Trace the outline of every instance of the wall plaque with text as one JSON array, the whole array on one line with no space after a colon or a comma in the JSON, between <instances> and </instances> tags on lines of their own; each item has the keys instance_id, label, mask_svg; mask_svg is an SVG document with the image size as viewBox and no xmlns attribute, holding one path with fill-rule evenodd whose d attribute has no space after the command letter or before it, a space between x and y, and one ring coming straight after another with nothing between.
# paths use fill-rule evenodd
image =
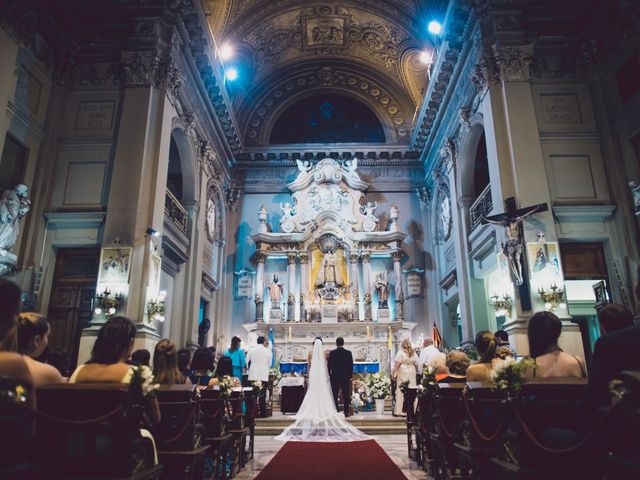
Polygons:
<instances>
[{"instance_id":1,"label":"wall plaque with text","mask_svg":"<svg viewBox=\"0 0 640 480\"><path fill-rule=\"evenodd\" d=\"M115 110L115 101L102 101L98 102L84 101L79 102L75 126L75 130L94 131L112 130L113 126L113 122Z\"/></svg>"},{"instance_id":2,"label":"wall plaque with text","mask_svg":"<svg viewBox=\"0 0 640 480\"><path fill-rule=\"evenodd\" d=\"M540 94L541 103L544 122L550 124L579 124L583 122L582 115L580 109L578 98L576 94Z\"/></svg>"}]
</instances>

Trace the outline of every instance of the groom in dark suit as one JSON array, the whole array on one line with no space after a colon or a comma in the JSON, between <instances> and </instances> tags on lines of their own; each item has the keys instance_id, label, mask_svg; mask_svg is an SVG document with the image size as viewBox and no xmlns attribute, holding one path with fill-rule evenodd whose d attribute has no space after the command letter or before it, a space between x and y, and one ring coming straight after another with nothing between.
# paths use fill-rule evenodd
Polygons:
<instances>
[{"instance_id":1,"label":"groom in dark suit","mask_svg":"<svg viewBox=\"0 0 640 480\"><path fill-rule=\"evenodd\" d=\"M338 410L338 393L341 389L344 406L344 413L345 417L349 417L349 406L351 402L351 380L353 369L353 360L352 353L348 350L344 349L344 339L339 336L336 340L337 349L331 350L328 361L328 368L331 386L336 407Z\"/></svg>"}]
</instances>

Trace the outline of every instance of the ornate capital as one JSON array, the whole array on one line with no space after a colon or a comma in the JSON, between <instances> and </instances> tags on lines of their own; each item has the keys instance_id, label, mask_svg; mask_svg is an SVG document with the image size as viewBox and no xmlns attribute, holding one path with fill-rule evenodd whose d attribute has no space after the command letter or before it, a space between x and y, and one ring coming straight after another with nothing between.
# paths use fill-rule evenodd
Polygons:
<instances>
[{"instance_id":1,"label":"ornate capital","mask_svg":"<svg viewBox=\"0 0 640 480\"><path fill-rule=\"evenodd\" d=\"M455 167L456 161L456 147L454 139L450 137L448 137L440 151L440 155L442 164L443 173L448 172L451 168Z\"/></svg>"},{"instance_id":2,"label":"ornate capital","mask_svg":"<svg viewBox=\"0 0 640 480\"><path fill-rule=\"evenodd\" d=\"M349 257L351 264L357 264L359 258L359 254L356 252L350 252Z\"/></svg>"},{"instance_id":3,"label":"ornate capital","mask_svg":"<svg viewBox=\"0 0 640 480\"><path fill-rule=\"evenodd\" d=\"M257 263L265 263L267 256L265 253L261 252L256 252L255 257Z\"/></svg>"},{"instance_id":4,"label":"ornate capital","mask_svg":"<svg viewBox=\"0 0 640 480\"><path fill-rule=\"evenodd\" d=\"M287 256L287 260L289 265L297 263L296 262L297 257L296 253L288 253Z\"/></svg>"},{"instance_id":5,"label":"ornate capital","mask_svg":"<svg viewBox=\"0 0 640 480\"><path fill-rule=\"evenodd\" d=\"M226 191L225 198L228 209L234 213L237 209L237 203L239 199L240 195L240 190L237 188L229 187Z\"/></svg>"},{"instance_id":6,"label":"ornate capital","mask_svg":"<svg viewBox=\"0 0 640 480\"><path fill-rule=\"evenodd\" d=\"M533 54L534 44L529 44L520 46L500 46L494 45L492 47L500 79L504 82L509 81L529 81L530 77L530 67L534 57Z\"/></svg>"},{"instance_id":7,"label":"ornate capital","mask_svg":"<svg viewBox=\"0 0 640 480\"><path fill-rule=\"evenodd\" d=\"M308 264L309 259L309 255L305 252L300 252L298 255L300 263L305 265Z\"/></svg>"},{"instance_id":8,"label":"ornate capital","mask_svg":"<svg viewBox=\"0 0 640 480\"><path fill-rule=\"evenodd\" d=\"M401 250L398 250L391 253L391 257L394 262L398 262L404 257L405 253Z\"/></svg>"},{"instance_id":9,"label":"ornate capital","mask_svg":"<svg viewBox=\"0 0 640 480\"><path fill-rule=\"evenodd\" d=\"M474 67L469 77L474 86L475 90L480 94L484 93L487 89L489 85L497 80L497 75L495 62L492 56L488 55L482 55L479 59L477 64Z\"/></svg>"},{"instance_id":10,"label":"ornate capital","mask_svg":"<svg viewBox=\"0 0 640 480\"><path fill-rule=\"evenodd\" d=\"M124 84L129 87L152 86L166 91L171 100L176 101L178 93L184 82L184 77L171 59L164 58L158 50L148 50L144 51L123 51L121 59L124 75Z\"/></svg>"},{"instance_id":11,"label":"ornate capital","mask_svg":"<svg viewBox=\"0 0 640 480\"><path fill-rule=\"evenodd\" d=\"M420 187L416 188L416 193L420 202L421 206L428 209L431 204L432 196L432 192L430 188L425 185Z\"/></svg>"},{"instance_id":12,"label":"ornate capital","mask_svg":"<svg viewBox=\"0 0 640 480\"><path fill-rule=\"evenodd\" d=\"M363 263L367 264L371 262L370 261L371 256L370 252L363 252L361 255L361 256Z\"/></svg>"}]
</instances>

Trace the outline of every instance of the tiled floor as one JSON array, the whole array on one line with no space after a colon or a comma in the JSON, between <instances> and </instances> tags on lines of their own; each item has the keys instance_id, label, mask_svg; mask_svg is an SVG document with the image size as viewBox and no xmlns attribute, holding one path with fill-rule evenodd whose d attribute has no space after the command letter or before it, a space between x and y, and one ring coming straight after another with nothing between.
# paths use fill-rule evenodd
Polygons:
<instances>
[{"instance_id":1,"label":"tiled floor","mask_svg":"<svg viewBox=\"0 0 640 480\"><path fill-rule=\"evenodd\" d=\"M384 450L402 471L408 479L412 480L417 479L428 479L426 472L413 461L410 460L407 454L406 436L402 435L380 435L374 437ZM255 436L255 458L245 466L238 476L238 480L249 480L254 478L275 455L284 443L267 436Z\"/></svg>"}]
</instances>

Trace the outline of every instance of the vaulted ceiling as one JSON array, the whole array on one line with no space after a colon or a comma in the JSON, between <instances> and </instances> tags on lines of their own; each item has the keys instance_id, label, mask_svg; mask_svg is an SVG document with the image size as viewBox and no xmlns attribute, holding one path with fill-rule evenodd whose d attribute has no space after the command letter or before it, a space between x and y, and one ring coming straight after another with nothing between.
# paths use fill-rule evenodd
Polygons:
<instances>
[{"instance_id":1,"label":"vaulted ceiling","mask_svg":"<svg viewBox=\"0 0 640 480\"><path fill-rule=\"evenodd\" d=\"M218 45L229 43L235 48L235 56L225 63L238 69L240 77L230 88L238 123L243 133L245 146L268 145L270 131L278 117L288 106L308 96L323 93L338 94L356 99L368 106L376 114L384 129L387 143L404 145L410 141L414 117L427 85L427 65L420 61L420 53L433 49L425 28L430 15L442 14L446 1L408 0L345 0L338 2L320 2L296 0L206 0L211 30Z\"/></svg>"}]
</instances>

